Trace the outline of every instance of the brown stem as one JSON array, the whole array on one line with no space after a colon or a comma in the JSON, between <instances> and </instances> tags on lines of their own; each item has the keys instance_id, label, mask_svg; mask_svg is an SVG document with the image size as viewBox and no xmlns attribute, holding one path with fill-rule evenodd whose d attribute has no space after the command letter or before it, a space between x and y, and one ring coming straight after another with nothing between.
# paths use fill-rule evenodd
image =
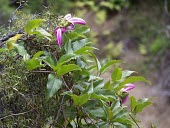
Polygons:
<instances>
[{"instance_id":1,"label":"brown stem","mask_svg":"<svg viewBox=\"0 0 170 128\"><path fill-rule=\"evenodd\" d=\"M34 110L30 110L25 112L15 114L11 114L0 118L0 120L2 120L9 117L16 116L23 115L29 112L33 111Z\"/></svg>"},{"instance_id":2,"label":"brown stem","mask_svg":"<svg viewBox=\"0 0 170 128\"><path fill-rule=\"evenodd\" d=\"M29 71L32 73L54 73L56 72L50 71Z\"/></svg>"},{"instance_id":3,"label":"brown stem","mask_svg":"<svg viewBox=\"0 0 170 128\"><path fill-rule=\"evenodd\" d=\"M65 81L64 77L62 77L62 79L66 87L70 92L71 90L70 89Z\"/></svg>"},{"instance_id":4,"label":"brown stem","mask_svg":"<svg viewBox=\"0 0 170 128\"><path fill-rule=\"evenodd\" d=\"M85 113L90 120L96 128L99 128L95 123L90 117L88 113L84 110L83 109L82 107L82 112Z\"/></svg>"}]
</instances>

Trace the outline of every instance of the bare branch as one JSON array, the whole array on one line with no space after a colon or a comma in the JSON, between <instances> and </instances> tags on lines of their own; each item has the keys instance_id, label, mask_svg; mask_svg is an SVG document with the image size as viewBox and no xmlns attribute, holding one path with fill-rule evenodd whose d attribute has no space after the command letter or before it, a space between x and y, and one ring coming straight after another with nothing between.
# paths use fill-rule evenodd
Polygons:
<instances>
[{"instance_id":1,"label":"bare branch","mask_svg":"<svg viewBox=\"0 0 170 128\"><path fill-rule=\"evenodd\" d=\"M16 116L23 115L29 112L33 111L34 110L30 110L25 112L14 114L8 115L0 118L0 120L2 120L9 117Z\"/></svg>"},{"instance_id":2,"label":"bare branch","mask_svg":"<svg viewBox=\"0 0 170 128\"><path fill-rule=\"evenodd\" d=\"M9 38L13 37L17 34L24 34L23 29L20 29L19 31L12 33L7 34L6 36L1 38L0 41L0 48L2 44L1 43L8 40Z\"/></svg>"},{"instance_id":3,"label":"bare branch","mask_svg":"<svg viewBox=\"0 0 170 128\"><path fill-rule=\"evenodd\" d=\"M56 72L50 71L45 71L41 70L43 71L29 71L32 73L54 73Z\"/></svg>"}]
</instances>

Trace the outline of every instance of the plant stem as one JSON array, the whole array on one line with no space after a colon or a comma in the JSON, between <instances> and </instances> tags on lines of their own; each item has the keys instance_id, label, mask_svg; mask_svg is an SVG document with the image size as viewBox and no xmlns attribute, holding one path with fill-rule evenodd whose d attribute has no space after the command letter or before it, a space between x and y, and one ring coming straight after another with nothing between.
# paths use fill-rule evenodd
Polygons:
<instances>
[{"instance_id":1,"label":"plant stem","mask_svg":"<svg viewBox=\"0 0 170 128\"><path fill-rule=\"evenodd\" d=\"M25 112L14 114L8 115L0 118L0 120L2 120L9 117L14 116L24 115L25 114L32 111L33 110L30 110Z\"/></svg>"},{"instance_id":2,"label":"plant stem","mask_svg":"<svg viewBox=\"0 0 170 128\"><path fill-rule=\"evenodd\" d=\"M64 100L65 94L62 98L59 108L58 113L57 111L57 115L53 123L53 126L55 126L55 125L58 120L60 114L60 110L61 111Z\"/></svg>"},{"instance_id":3,"label":"plant stem","mask_svg":"<svg viewBox=\"0 0 170 128\"><path fill-rule=\"evenodd\" d=\"M63 76L62 79L66 87L69 91L71 91L66 82Z\"/></svg>"},{"instance_id":4,"label":"plant stem","mask_svg":"<svg viewBox=\"0 0 170 128\"><path fill-rule=\"evenodd\" d=\"M134 122L138 128L140 128L140 127L133 117L132 116L130 113L129 115Z\"/></svg>"},{"instance_id":5,"label":"plant stem","mask_svg":"<svg viewBox=\"0 0 170 128\"><path fill-rule=\"evenodd\" d=\"M95 123L90 117L88 113L84 110L83 109L82 107L82 112L84 112L88 117L93 124L93 126L94 124L96 128L99 128Z\"/></svg>"},{"instance_id":6,"label":"plant stem","mask_svg":"<svg viewBox=\"0 0 170 128\"><path fill-rule=\"evenodd\" d=\"M52 71L29 71L32 73L55 73Z\"/></svg>"}]
</instances>

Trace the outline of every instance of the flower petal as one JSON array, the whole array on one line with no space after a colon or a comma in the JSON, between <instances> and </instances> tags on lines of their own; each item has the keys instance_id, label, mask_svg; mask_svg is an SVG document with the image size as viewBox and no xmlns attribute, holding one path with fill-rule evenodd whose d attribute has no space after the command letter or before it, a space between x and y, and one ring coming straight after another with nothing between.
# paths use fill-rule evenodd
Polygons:
<instances>
[{"instance_id":1,"label":"flower petal","mask_svg":"<svg viewBox=\"0 0 170 128\"><path fill-rule=\"evenodd\" d=\"M57 31L59 28L60 27L56 27L54 31L54 35L57 35Z\"/></svg>"},{"instance_id":2,"label":"flower petal","mask_svg":"<svg viewBox=\"0 0 170 128\"><path fill-rule=\"evenodd\" d=\"M126 83L125 88L122 89L123 92L126 92L135 88L135 85L133 84L127 84Z\"/></svg>"},{"instance_id":3,"label":"flower petal","mask_svg":"<svg viewBox=\"0 0 170 128\"><path fill-rule=\"evenodd\" d=\"M68 14L63 17L67 20L69 20L71 18L71 14Z\"/></svg>"},{"instance_id":4,"label":"flower petal","mask_svg":"<svg viewBox=\"0 0 170 128\"><path fill-rule=\"evenodd\" d=\"M122 105L123 104L127 101L128 97L127 95L122 101Z\"/></svg>"},{"instance_id":5,"label":"flower petal","mask_svg":"<svg viewBox=\"0 0 170 128\"><path fill-rule=\"evenodd\" d=\"M62 34L66 32L66 29L65 28L61 28L61 30Z\"/></svg>"},{"instance_id":6,"label":"flower petal","mask_svg":"<svg viewBox=\"0 0 170 128\"><path fill-rule=\"evenodd\" d=\"M71 23L69 26L67 26L66 30L73 30L75 26L73 26L75 25Z\"/></svg>"},{"instance_id":7,"label":"flower petal","mask_svg":"<svg viewBox=\"0 0 170 128\"><path fill-rule=\"evenodd\" d=\"M62 41L62 32L61 28L59 28L57 29L56 38L57 42L59 47L61 47Z\"/></svg>"},{"instance_id":8,"label":"flower petal","mask_svg":"<svg viewBox=\"0 0 170 128\"><path fill-rule=\"evenodd\" d=\"M68 21L74 24L80 24L85 25L86 23L83 19L76 17L74 17L68 20Z\"/></svg>"}]
</instances>

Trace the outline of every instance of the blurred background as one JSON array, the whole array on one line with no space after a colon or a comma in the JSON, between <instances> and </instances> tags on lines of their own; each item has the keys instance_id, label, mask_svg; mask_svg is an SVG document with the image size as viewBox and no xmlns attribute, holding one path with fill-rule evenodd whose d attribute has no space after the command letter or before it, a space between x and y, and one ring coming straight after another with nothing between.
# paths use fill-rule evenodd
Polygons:
<instances>
[{"instance_id":1,"label":"blurred background","mask_svg":"<svg viewBox=\"0 0 170 128\"><path fill-rule=\"evenodd\" d=\"M154 126L162 128L169 128L170 126L170 54L170 0L32 0L24 1L20 2L20 0L0 0L0 34L5 31L8 31L10 22L11 22L12 13L19 7L20 10L26 14L30 13L35 14L41 13L45 8L49 8L54 15L63 15L70 13L75 16L80 17L86 20L87 24L91 29L90 35L88 35L90 39L96 47L101 50L95 51L100 60L105 58L118 59L122 59L125 63L121 65L124 70L134 70L138 72L138 74L143 76L152 82L152 86L147 85L143 83L136 83L136 89L130 92L130 95L134 95L138 98L153 97L153 105L144 110L140 115L139 118L142 122L140 125L145 128L150 128ZM110 73L108 73L102 77L109 78Z\"/></svg>"}]
</instances>

